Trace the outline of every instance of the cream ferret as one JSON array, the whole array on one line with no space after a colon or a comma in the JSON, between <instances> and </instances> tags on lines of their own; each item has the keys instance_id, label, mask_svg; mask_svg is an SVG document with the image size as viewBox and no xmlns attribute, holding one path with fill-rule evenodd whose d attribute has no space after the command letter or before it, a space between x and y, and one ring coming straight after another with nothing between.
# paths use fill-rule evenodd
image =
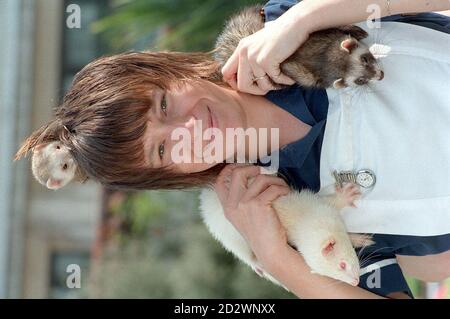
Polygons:
<instances>
[{"instance_id":1,"label":"cream ferret","mask_svg":"<svg viewBox=\"0 0 450 319\"><path fill-rule=\"evenodd\" d=\"M33 149L32 156L32 169L33 175L38 182L49 189L56 190L63 187L74 180L83 183L88 179L78 166L71 154L69 149L59 141L54 141L52 142L39 144Z\"/></svg>"},{"instance_id":2,"label":"cream ferret","mask_svg":"<svg viewBox=\"0 0 450 319\"><path fill-rule=\"evenodd\" d=\"M353 184L346 184L341 188L337 188L336 195L326 196L320 196L308 190L292 191L287 195L280 197L273 202L273 207L286 231L289 244L301 253L307 265L311 268L311 272L342 281L355 286L359 283L360 264L354 248L368 246L374 243L368 235L347 233L345 226L340 216L340 210L347 206L354 206L354 202L360 195L358 187ZM261 276L265 277L275 283L282 286L279 282L262 269L251 249L243 237L226 218L221 204L217 195L213 189L205 188L200 192L200 211L204 222L211 233L222 245Z\"/></svg>"}]
</instances>

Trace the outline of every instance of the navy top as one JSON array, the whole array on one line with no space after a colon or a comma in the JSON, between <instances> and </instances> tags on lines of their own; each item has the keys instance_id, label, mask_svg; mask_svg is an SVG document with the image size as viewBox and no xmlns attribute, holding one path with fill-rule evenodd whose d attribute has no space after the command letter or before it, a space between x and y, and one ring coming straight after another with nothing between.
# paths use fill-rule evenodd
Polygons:
<instances>
[{"instance_id":1,"label":"navy top","mask_svg":"<svg viewBox=\"0 0 450 319\"><path fill-rule=\"evenodd\" d=\"M285 178L292 188L300 190L306 188L317 192L320 188L320 156L328 109L328 99L325 89L306 89L295 84L288 88L267 93L265 97L299 119L312 127L305 137L289 144L279 149L279 168L278 173ZM450 234L438 236L414 236L374 234L373 238L376 244L365 248L361 253L360 259L363 263L362 268L366 270L361 276L359 286L383 297L390 293L402 291L412 297L412 294L396 261L396 255L408 255L421 256L440 253L450 250ZM450 33L450 18L445 16L433 13L425 13L412 16L397 15L383 18L380 21L392 21L410 23L434 29L443 32ZM264 7L266 22L274 20L299 1L293 0L269 0Z\"/></svg>"}]
</instances>

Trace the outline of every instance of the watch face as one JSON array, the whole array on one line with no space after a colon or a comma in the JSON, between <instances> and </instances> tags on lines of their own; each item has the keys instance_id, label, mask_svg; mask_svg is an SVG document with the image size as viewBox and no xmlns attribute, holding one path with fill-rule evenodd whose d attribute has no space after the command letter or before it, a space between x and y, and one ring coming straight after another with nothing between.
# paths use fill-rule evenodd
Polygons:
<instances>
[{"instance_id":1,"label":"watch face","mask_svg":"<svg viewBox=\"0 0 450 319\"><path fill-rule=\"evenodd\" d=\"M373 185L375 181L374 175L372 173L366 171L360 172L359 172L356 177L356 183L362 187L367 188L373 186Z\"/></svg>"}]
</instances>

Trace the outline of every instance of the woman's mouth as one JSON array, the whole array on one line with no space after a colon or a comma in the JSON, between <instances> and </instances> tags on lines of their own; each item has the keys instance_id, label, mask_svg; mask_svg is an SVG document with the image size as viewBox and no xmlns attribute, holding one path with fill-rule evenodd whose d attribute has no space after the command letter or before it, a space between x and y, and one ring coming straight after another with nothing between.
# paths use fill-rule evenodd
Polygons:
<instances>
[{"instance_id":1,"label":"woman's mouth","mask_svg":"<svg viewBox=\"0 0 450 319\"><path fill-rule=\"evenodd\" d=\"M212 128L210 129L217 127L217 122L214 115L208 105L207 107L209 114L208 121L209 119L209 127L207 128ZM215 137L212 131L211 133L212 135L211 139L212 141Z\"/></svg>"},{"instance_id":2,"label":"woman's mouth","mask_svg":"<svg viewBox=\"0 0 450 319\"><path fill-rule=\"evenodd\" d=\"M208 112L208 127L206 128L212 128L212 116L211 111L209 107L210 106L207 106Z\"/></svg>"},{"instance_id":3,"label":"woman's mouth","mask_svg":"<svg viewBox=\"0 0 450 319\"><path fill-rule=\"evenodd\" d=\"M212 128L216 127L216 121L214 115L209 107L208 106L209 116L209 127Z\"/></svg>"}]
</instances>

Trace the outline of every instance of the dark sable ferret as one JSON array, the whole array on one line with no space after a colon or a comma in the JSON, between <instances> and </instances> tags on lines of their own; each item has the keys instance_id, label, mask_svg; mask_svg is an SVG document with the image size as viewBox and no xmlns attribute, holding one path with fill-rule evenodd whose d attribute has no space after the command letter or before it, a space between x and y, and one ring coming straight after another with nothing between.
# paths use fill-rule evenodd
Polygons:
<instances>
[{"instance_id":1,"label":"dark sable ferret","mask_svg":"<svg viewBox=\"0 0 450 319\"><path fill-rule=\"evenodd\" d=\"M351 25L342 27L323 30L312 33L304 44L285 61L280 66L282 72L293 79L300 85L306 87L326 88L331 87L340 88L367 84L371 80L380 80L385 77L376 60L369 50L367 46L359 41L369 36L364 30L356 26ZM223 66L232 54L242 39L256 32L264 27L264 16L261 10L261 6L252 6L244 9L230 18L227 22L224 29L216 41L214 57Z\"/></svg>"}]
</instances>

